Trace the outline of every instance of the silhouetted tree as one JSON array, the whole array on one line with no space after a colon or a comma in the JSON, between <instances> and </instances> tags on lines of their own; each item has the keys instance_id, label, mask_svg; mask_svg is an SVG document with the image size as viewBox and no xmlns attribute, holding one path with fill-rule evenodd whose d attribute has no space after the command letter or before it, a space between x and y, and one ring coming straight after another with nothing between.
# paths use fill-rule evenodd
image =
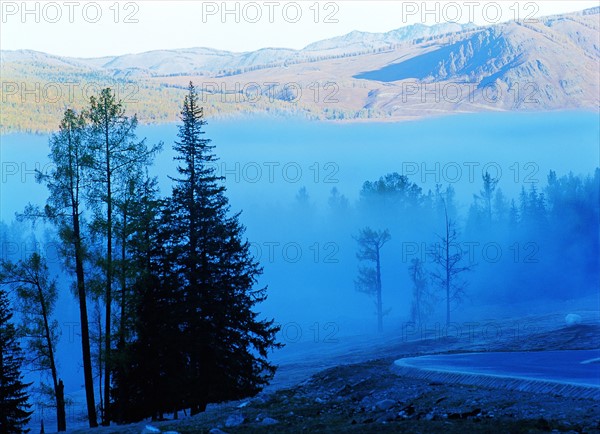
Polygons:
<instances>
[{"instance_id":1,"label":"silhouetted tree","mask_svg":"<svg viewBox=\"0 0 600 434\"><path fill-rule=\"evenodd\" d=\"M22 352L17 339L15 326L11 323L12 314L7 295L4 289L0 286L0 433L4 434L28 432L25 428L31 417L29 400L27 389L28 385L23 382L21 371L23 360Z\"/></svg>"},{"instance_id":2,"label":"silhouetted tree","mask_svg":"<svg viewBox=\"0 0 600 434\"><path fill-rule=\"evenodd\" d=\"M305 208L309 206L310 205L309 201L310 197L306 188L307 187L301 187L297 193L295 198L297 203L301 208Z\"/></svg>"},{"instance_id":3,"label":"silhouetted tree","mask_svg":"<svg viewBox=\"0 0 600 434\"><path fill-rule=\"evenodd\" d=\"M496 178L492 178L489 172L485 172L482 176L483 182L483 189L481 190L479 195L483 202L483 212L485 216L485 220L488 226L491 225L492 219L492 202L494 197L494 193L499 180Z\"/></svg>"},{"instance_id":4,"label":"silhouetted tree","mask_svg":"<svg viewBox=\"0 0 600 434\"><path fill-rule=\"evenodd\" d=\"M171 225L169 210L163 208L162 202L159 198L155 179L147 177L140 186L132 211L132 232L129 244L131 255L132 285L128 321L132 323L132 340L126 342L123 350L119 353L120 361L124 368L115 372L115 416L120 423L134 421L149 417L160 419L166 411L174 411L185 406L184 399L186 388L185 378L186 366L184 359L185 347L179 326L184 309L178 298L178 289L177 276L173 271L173 257L166 254L169 231L165 229Z\"/></svg>"},{"instance_id":5,"label":"silhouetted tree","mask_svg":"<svg viewBox=\"0 0 600 434\"><path fill-rule=\"evenodd\" d=\"M330 192L330 195L328 199L328 204L332 212L337 215L340 215L347 212L349 208L349 202L346 196L340 193L336 187L333 187Z\"/></svg>"},{"instance_id":6,"label":"silhouetted tree","mask_svg":"<svg viewBox=\"0 0 600 434\"><path fill-rule=\"evenodd\" d=\"M391 238L388 230L380 231L375 231L368 227L361 230L356 238L355 238L359 245L359 250L356 257L361 261L366 261L373 264L359 267L359 273L355 283L355 288L359 291L375 297L378 333L383 331L383 316L387 313L383 311L382 293L381 270L381 249Z\"/></svg>"},{"instance_id":7,"label":"silhouetted tree","mask_svg":"<svg viewBox=\"0 0 600 434\"><path fill-rule=\"evenodd\" d=\"M470 234L477 234L488 233L492 229L493 209L495 195L498 179L494 178L487 172L482 175L483 187L478 194L473 194L473 202L470 207L469 210L467 222L467 232Z\"/></svg>"},{"instance_id":8,"label":"silhouetted tree","mask_svg":"<svg viewBox=\"0 0 600 434\"><path fill-rule=\"evenodd\" d=\"M112 355L113 375L121 377L125 381L132 374L128 362L128 346L135 333L135 315L136 291L140 290L139 283L139 276L145 272L145 251L141 251L136 244L139 230L148 224L147 219L154 219L156 215L148 216L145 205L149 200L149 185L156 181L149 179L144 180L144 176L141 172L142 167L132 167L129 172L122 175L126 178L121 182L124 188L119 195L115 197L115 211L118 217L115 221L115 235L119 250L118 257L114 260L115 272L119 285L119 291L115 297L119 304L118 341ZM114 393L114 411L111 412L113 420L123 421L127 411L127 388L119 387Z\"/></svg>"},{"instance_id":9,"label":"silhouetted tree","mask_svg":"<svg viewBox=\"0 0 600 434\"><path fill-rule=\"evenodd\" d=\"M539 192L535 184L531 184L528 193L523 186L520 195L520 210L521 224L530 230L537 229L537 230L542 229L546 222L546 207L544 194Z\"/></svg>"},{"instance_id":10,"label":"silhouetted tree","mask_svg":"<svg viewBox=\"0 0 600 434\"><path fill-rule=\"evenodd\" d=\"M440 184L437 184L435 190L434 200L436 211L436 218L443 218L447 209L448 216L452 219L456 218L457 210L455 198L456 193L454 188L452 185L448 185L444 190Z\"/></svg>"},{"instance_id":11,"label":"silhouetted tree","mask_svg":"<svg viewBox=\"0 0 600 434\"><path fill-rule=\"evenodd\" d=\"M494 196L493 207L496 217L496 221L505 227L507 220L509 213L509 205L501 189L499 187L496 191Z\"/></svg>"},{"instance_id":12,"label":"silhouetted tree","mask_svg":"<svg viewBox=\"0 0 600 434\"><path fill-rule=\"evenodd\" d=\"M411 321L412 321L419 325L423 323L429 314L431 314L433 307L431 294L428 289L428 281L426 271L425 272L423 261L418 258L413 258L409 267L409 273L411 281L413 285L412 292L411 315Z\"/></svg>"},{"instance_id":13,"label":"silhouetted tree","mask_svg":"<svg viewBox=\"0 0 600 434\"><path fill-rule=\"evenodd\" d=\"M276 368L266 360L269 349L277 347L274 336L278 329L271 320L259 320L254 307L266 299L266 288L254 289L262 269L251 255L249 243L242 238L245 229L239 222L239 214L230 215L230 209L221 177L215 175L213 145L204 136L203 110L198 104L198 97L195 87L190 83L181 114L181 124L175 145L178 177L174 179L174 187L165 207L169 213L167 231L168 260L171 264L172 279L177 282L176 315L186 356L184 399L194 414L204 410L207 403L239 398L255 394L271 379Z\"/></svg>"},{"instance_id":14,"label":"silhouetted tree","mask_svg":"<svg viewBox=\"0 0 600 434\"><path fill-rule=\"evenodd\" d=\"M84 219L83 194L88 181L84 172L92 159L86 141L86 123L84 117L69 109L65 113L60 125L58 133L52 135L50 141L50 160L53 164L53 168L46 176L40 173L37 178L39 182L45 183L49 191L45 212L46 216L56 225L62 244L60 251L67 268L75 271L77 297L79 304L82 352L83 366L88 420L90 427L96 427L97 423L90 348L89 325L87 307L87 296L84 266L87 248L84 239Z\"/></svg>"},{"instance_id":15,"label":"silhouetted tree","mask_svg":"<svg viewBox=\"0 0 600 434\"><path fill-rule=\"evenodd\" d=\"M509 212L509 227L514 230L517 228L519 221L519 212L518 208L514 199L511 199L511 202Z\"/></svg>"},{"instance_id":16,"label":"silhouetted tree","mask_svg":"<svg viewBox=\"0 0 600 434\"><path fill-rule=\"evenodd\" d=\"M367 181L363 185L360 195L361 202L367 207L374 206L393 211L399 211L414 210L420 206L422 195L422 189L416 184L410 181L408 177L397 173L391 173L374 182Z\"/></svg>"},{"instance_id":17,"label":"silhouetted tree","mask_svg":"<svg viewBox=\"0 0 600 434\"><path fill-rule=\"evenodd\" d=\"M450 320L451 304L460 302L467 284L460 278L463 273L472 269L475 264L461 265L464 259L465 253L460 246L458 234L456 228L456 223L448 217L447 210L445 213L444 235L438 235L440 242L433 245L431 250L433 251L433 260L437 267L431 274L432 278L444 292L446 308L446 324L450 325Z\"/></svg>"},{"instance_id":18,"label":"silhouetted tree","mask_svg":"<svg viewBox=\"0 0 600 434\"><path fill-rule=\"evenodd\" d=\"M58 339L57 329L58 322L52 318L57 298L56 281L50 278L45 259L36 252L24 259L14 263L4 260L0 264L0 285L8 285L19 295L19 303L22 307L22 319L23 325L20 327L27 340L27 353L31 363L37 366L37 370L49 371L52 379L53 391L53 399L55 400L57 416L57 431L66 431L66 419L64 395L58 376L55 356Z\"/></svg>"},{"instance_id":19,"label":"silhouetted tree","mask_svg":"<svg viewBox=\"0 0 600 434\"><path fill-rule=\"evenodd\" d=\"M110 87L102 90L99 96L90 98L90 107L87 115L90 121L88 140L93 159L89 169L91 181L88 192L88 196L95 212L95 227L100 229L106 241L105 258L101 261L105 271L105 318L104 336L105 340L104 357L104 404L102 425L109 425L111 418L109 411L110 405L110 392L112 367L111 354L112 328L111 326L113 296L112 290L115 271L113 258L115 219L119 218L113 214L118 200L127 194L130 178L140 172L139 168L149 164L154 153L161 149L159 144L148 149L144 140L138 142L134 131L137 126L137 118L127 116L121 102L117 101ZM124 330L119 330L119 335L124 333Z\"/></svg>"}]
</instances>

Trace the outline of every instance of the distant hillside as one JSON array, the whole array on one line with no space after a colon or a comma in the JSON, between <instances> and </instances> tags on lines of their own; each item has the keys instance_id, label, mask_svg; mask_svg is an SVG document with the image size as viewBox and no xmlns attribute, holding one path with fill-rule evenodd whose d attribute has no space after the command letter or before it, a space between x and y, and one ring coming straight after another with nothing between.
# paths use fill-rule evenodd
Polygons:
<instances>
[{"instance_id":1,"label":"distant hillside","mask_svg":"<svg viewBox=\"0 0 600 434\"><path fill-rule=\"evenodd\" d=\"M268 48L242 54L205 48L154 51L137 54L89 59L67 58L28 50L0 51L2 82L2 131L49 131L55 128L66 106L82 107L98 87L114 86L131 112L136 112L144 123L172 121L176 119L184 88L191 79L205 90L202 95L209 115L263 112L328 119L356 120L360 119L399 120L457 112L524 110L598 109L600 89L598 71L600 64L600 7L578 13L541 18L536 23L510 22L488 27L452 24L432 26L414 25L383 33L355 32L311 44L301 50ZM20 92L34 89L34 94Z\"/></svg>"}]
</instances>

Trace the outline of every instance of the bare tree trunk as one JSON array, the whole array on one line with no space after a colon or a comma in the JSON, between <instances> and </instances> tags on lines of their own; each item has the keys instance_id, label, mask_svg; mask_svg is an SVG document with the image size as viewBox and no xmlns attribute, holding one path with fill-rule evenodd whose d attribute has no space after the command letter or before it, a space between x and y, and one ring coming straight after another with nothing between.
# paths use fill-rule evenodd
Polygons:
<instances>
[{"instance_id":1,"label":"bare tree trunk","mask_svg":"<svg viewBox=\"0 0 600 434\"><path fill-rule=\"evenodd\" d=\"M71 214L73 226L73 239L75 254L75 268L81 327L81 332L82 352L87 409L89 426L93 428L98 426L95 404L90 346L89 328L87 306L87 299L85 287L85 277L83 265L83 258L82 241L79 212L80 173L75 176L71 174L69 191L71 196L70 200L71 204ZM79 170L78 151L76 155L77 163L73 162L72 152L69 152L69 166L72 170L76 163ZM69 138L69 149L72 149L72 144Z\"/></svg>"},{"instance_id":2,"label":"bare tree trunk","mask_svg":"<svg viewBox=\"0 0 600 434\"><path fill-rule=\"evenodd\" d=\"M125 263L126 257L126 235L123 233L121 243L121 259L122 263L121 272L121 291L120 322L119 344L120 350L124 349L126 340L125 333L126 313L125 315L126 305L126 267ZM125 230L126 223L127 219L127 215L125 213L123 224L123 230Z\"/></svg>"},{"instance_id":3,"label":"bare tree trunk","mask_svg":"<svg viewBox=\"0 0 600 434\"><path fill-rule=\"evenodd\" d=\"M61 378L57 385L56 392L57 414L57 419L58 431L66 431L66 413L65 409L64 388L64 384Z\"/></svg>"},{"instance_id":4,"label":"bare tree trunk","mask_svg":"<svg viewBox=\"0 0 600 434\"><path fill-rule=\"evenodd\" d=\"M103 370L102 347L103 334L102 331L102 325L101 310L99 302L97 300L95 307L95 312L97 316L98 335L96 343L98 354L97 367L98 365L98 383L100 402L99 402L102 412L104 411L103 390ZM102 414L102 419L104 419L103 413Z\"/></svg>"},{"instance_id":5,"label":"bare tree trunk","mask_svg":"<svg viewBox=\"0 0 600 434\"><path fill-rule=\"evenodd\" d=\"M127 209L128 204L124 205L121 239L121 263L120 290L121 294L120 307L120 318L119 335L118 350L121 354L125 351L126 335L125 337L126 319L126 288L127 284L126 279L126 236L127 220L128 220ZM117 410L119 414L117 415L120 421L124 418L126 405L125 403L126 397L126 391L124 387L119 387L119 406ZM119 367L120 375L124 377L124 361L120 357Z\"/></svg>"},{"instance_id":6,"label":"bare tree trunk","mask_svg":"<svg viewBox=\"0 0 600 434\"><path fill-rule=\"evenodd\" d=\"M0 411L0 426L5 427L3 426L8 426L8 415L6 412L2 411L1 413ZM4 373L4 355L3 346L0 345L0 372ZM4 385L5 381L4 379L4 375L0 375L0 386L4 391ZM2 335L0 335L0 342L2 342Z\"/></svg>"},{"instance_id":7,"label":"bare tree trunk","mask_svg":"<svg viewBox=\"0 0 600 434\"><path fill-rule=\"evenodd\" d=\"M446 232L445 253L445 257L446 265L445 269L446 275L446 312L447 316L446 321L446 326L449 326L450 322L450 281L451 277L450 262L450 254L449 250L450 246L449 225L447 210L444 203L445 217Z\"/></svg>"},{"instance_id":8,"label":"bare tree trunk","mask_svg":"<svg viewBox=\"0 0 600 434\"><path fill-rule=\"evenodd\" d=\"M38 280L36 284L40 304L42 313L42 318L44 325L44 337L46 341L46 346L48 350L48 356L53 384L56 405L57 419L57 432L66 431L66 425L64 395L64 386L62 386L62 394L60 393L59 388L60 389L55 361L54 351L46 306L46 301L41 287ZM62 379L59 383L62 385Z\"/></svg>"},{"instance_id":9,"label":"bare tree trunk","mask_svg":"<svg viewBox=\"0 0 600 434\"><path fill-rule=\"evenodd\" d=\"M381 272L380 265L380 248L381 247L377 246L376 251L376 267L377 289L377 305L378 327L378 332L381 333L383 332L383 319L382 296Z\"/></svg>"},{"instance_id":10,"label":"bare tree trunk","mask_svg":"<svg viewBox=\"0 0 600 434\"><path fill-rule=\"evenodd\" d=\"M76 276L80 313L82 350L83 360L85 390L89 425L93 428L98 426L96 413L91 359L89 329L86 294L84 276L79 219L78 213L74 212L73 217L74 225L75 247Z\"/></svg>"},{"instance_id":11,"label":"bare tree trunk","mask_svg":"<svg viewBox=\"0 0 600 434\"><path fill-rule=\"evenodd\" d=\"M112 191L111 178L112 174L111 169L111 158L109 137L108 114L106 114L105 135L107 198L107 234L106 289L105 299L106 304L105 331L105 347L104 392L104 408L102 425L106 426L110 425L110 414L109 410L110 404L110 382L111 362L110 358L111 348L111 325L112 283Z\"/></svg>"}]
</instances>

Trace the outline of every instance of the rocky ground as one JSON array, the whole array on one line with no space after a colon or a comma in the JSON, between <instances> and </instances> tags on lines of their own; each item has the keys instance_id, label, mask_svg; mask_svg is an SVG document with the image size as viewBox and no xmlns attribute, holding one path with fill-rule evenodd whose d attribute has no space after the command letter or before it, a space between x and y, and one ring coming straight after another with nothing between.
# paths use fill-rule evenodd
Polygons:
<instances>
[{"instance_id":1,"label":"rocky ground","mask_svg":"<svg viewBox=\"0 0 600 434\"><path fill-rule=\"evenodd\" d=\"M136 424L123 427L102 428L93 432L141 433L145 432L212 433L289 433L308 432L331 433L380 433L390 432L425 433L530 433L547 432L600 433L600 402L592 399L567 398L557 395L444 383L397 376L389 368L397 358L426 354L471 351L524 351L599 348L600 324L587 323L569 327L543 327L522 339L495 339L491 342L465 341L451 337L415 342L396 342L369 360L335 366L321 371L295 386L266 391L250 400L211 405L204 414L178 420Z\"/></svg>"}]
</instances>

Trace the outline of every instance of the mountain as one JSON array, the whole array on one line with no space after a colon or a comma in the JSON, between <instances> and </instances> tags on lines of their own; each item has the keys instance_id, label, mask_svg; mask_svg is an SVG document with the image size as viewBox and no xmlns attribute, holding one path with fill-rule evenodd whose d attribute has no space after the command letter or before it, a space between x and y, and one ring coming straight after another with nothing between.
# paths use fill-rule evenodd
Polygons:
<instances>
[{"instance_id":1,"label":"mountain","mask_svg":"<svg viewBox=\"0 0 600 434\"><path fill-rule=\"evenodd\" d=\"M308 116L313 118L355 120L360 119L398 120L458 112L521 110L536 111L574 109L598 110L600 89L598 72L600 61L600 7L580 12L541 18L534 22L509 22L486 27L448 23L429 27L418 24L382 33L351 32L345 35L313 43L300 50L270 48L241 53L204 48L150 51L145 53L89 59L62 57L26 50L0 52L2 80L15 83L77 83L82 89L89 85L129 88L136 97L127 102L131 110L137 112L142 122L163 122L175 119L184 87L192 80L201 87L208 114L214 115L262 112ZM65 104L33 104L14 93L3 97L3 130L45 130L54 128ZM89 95L82 91L69 102L72 106L83 106Z\"/></svg>"},{"instance_id":2,"label":"mountain","mask_svg":"<svg viewBox=\"0 0 600 434\"><path fill-rule=\"evenodd\" d=\"M301 50L281 48L264 48L256 51L238 53L208 48L198 48L167 50L158 50L141 53L97 58L71 58L48 55L29 50L9 51L2 51L2 61L16 61L27 62L40 61L40 57L52 58L67 64L101 69L113 75L153 75L157 76L191 74L206 75L238 73L247 69L282 65L286 63L293 63L331 56L337 56L385 47L420 38L458 32L475 27L473 25L441 24L429 27L421 24L416 24L384 33L351 32L347 35L313 43Z\"/></svg>"},{"instance_id":3,"label":"mountain","mask_svg":"<svg viewBox=\"0 0 600 434\"><path fill-rule=\"evenodd\" d=\"M357 52L367 50L372 50L380 48L389 47L403 42L410 41L447 34L460 32L477 28L474 24L443 23L430 26L419 24L410 25L384 33L374 33L354 31L342 36L324 40L310 44L304 48L304 50L313 51L317 51L340 54L351 51Z\"/></svg>"},{"instance_id":4,"label":"mountain","mask_svg":"<svg viewBox=\"0 0 600 434\"><path fill-rule=\"evenodd\" d=\"M161 50L97 59L73 59L76 61L110 71L138 70L143 71L151 75L202 74L212 74L222 71L234 71L238 69L258 65L266 65L285 60L294 56L297 51L289 49L262 49L254 52L238 53L207 48L190 48L192 49Z\"/></svg>"},{"instance_id":5,"label":"mountain","mask_svg":"<svg viewBox=\"0 0 600 434\"><path fill-rule=\"evenodd\" d=\"M469 89L469 96L452 105L452 96L446 97L447 109L474 109L478 106L490 106L495 109L508 110L518 109L531 110L573 109L582 108L598 109L600 88L598 71L600 55L598 9L594 13L579 14L544 18L535 23L513 22L477 30L459 38L450 37L431 45L415 56L405 56L400 59L360 72L354 78L383 83L402 83L407 80L416 81L426 88L428 84L435 83L437 88L452 91L456 89ZM371 103L373 107L388 108L398 102L400 94L388 98L382 97Z\"/></svg>"}]
</instances>

